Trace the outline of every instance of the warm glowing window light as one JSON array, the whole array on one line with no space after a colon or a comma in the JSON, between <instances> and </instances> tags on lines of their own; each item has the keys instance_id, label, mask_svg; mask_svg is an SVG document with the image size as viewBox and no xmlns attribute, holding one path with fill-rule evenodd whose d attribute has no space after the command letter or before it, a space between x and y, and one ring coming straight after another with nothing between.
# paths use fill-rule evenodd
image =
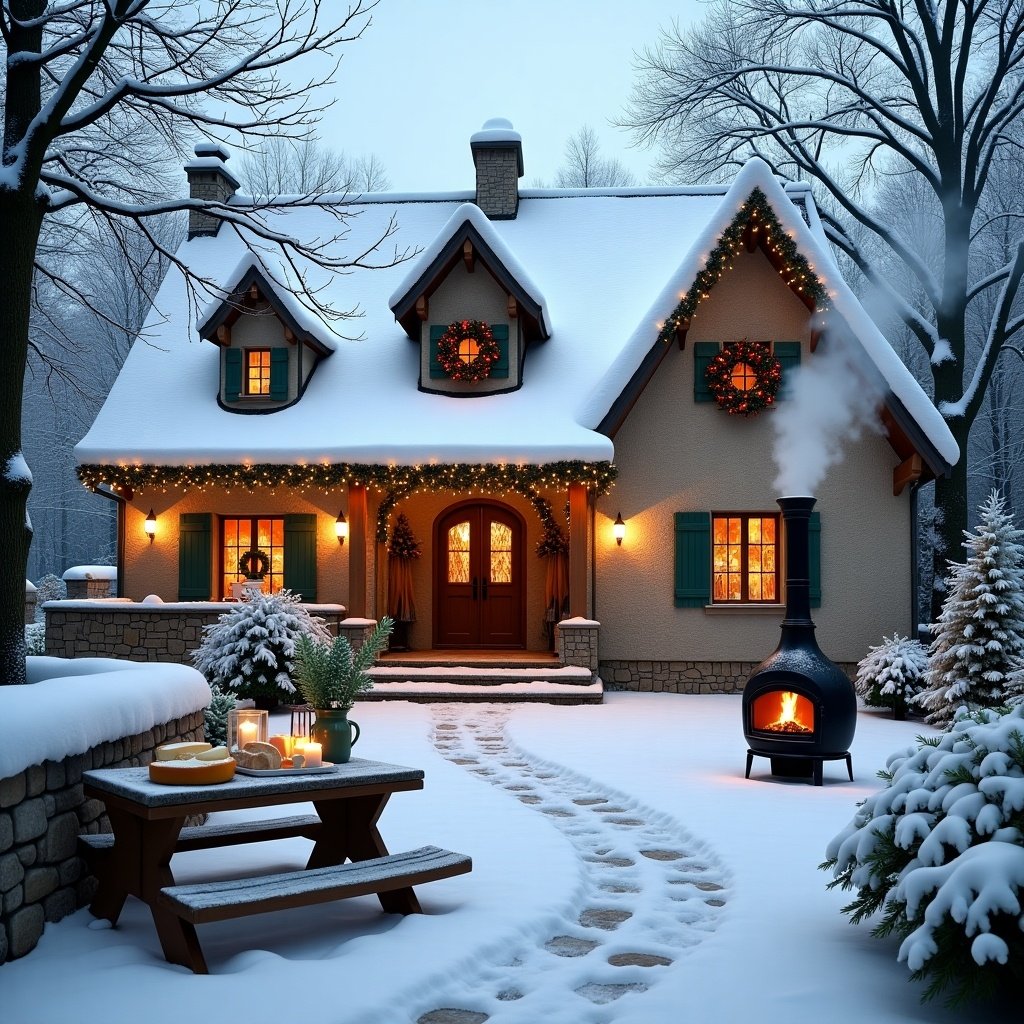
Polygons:
<instances>
[{"instance_id":1,"label":"warm glowing window light","mask_svg":"<svg viewBox=\"0 0 1024 1024\"><path fill-rule=\"evenodd\" d=\"M271 354L269 349L253 349L245 351L245 373L246 395L263 396L270 394L270 368Z\"/></svg>"},{"instance_id":2,"label":"warm glowing window light","mask_svg":"<svg viewBox=\"0 0 1024 1024\"><path fill-rule=\"evenodd\" d=\"M476 339L467 337L462 339L459 344L458 353L460 360L467 364L472 363L477 357L479 353L479 345Z\"/></svg>"},{"instance_id":3,"label":"warm glowing window light","mask_svg":"<svg viewBox=\"0 0 1024 1024\"><path fill-rule=\"evenodd\" d=\"M715 603L751 603L779 601L778 559L778 523L776 516L738 514L714 515L712 527L712 598Z\"/></svg>"}]
</instances>

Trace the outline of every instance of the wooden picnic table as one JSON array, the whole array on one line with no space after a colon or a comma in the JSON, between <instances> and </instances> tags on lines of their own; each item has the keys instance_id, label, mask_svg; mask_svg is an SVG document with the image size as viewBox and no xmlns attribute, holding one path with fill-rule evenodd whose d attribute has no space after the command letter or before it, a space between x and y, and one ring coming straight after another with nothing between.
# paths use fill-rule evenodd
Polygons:
<instances>
[{"instance_id":1,"label":"wooden picnic table","mask_svg":"<svg viewBox=\"0 0 1024 1024\"><path fill-rule=\"evenodd\" d=\"M83 836L99 883L90 911L116 925L128 894L142 900L150 909L165 958L199 973L208 973L194 924L376 892L384 912L407 914L422 912L412 885L471 870L470 858L433 847L391 856L376 825L392 793L423 789L423 770L356 758L329 773L264 776L236 775L230 782L214 785L170 786L151 783L146 767L86 771L83 776L85 795L104 801L113 835ZM299 836L316 840L304 870L221 882L176 886L170 864L174 852ZM308 802L312 803L317 815L184 828L187 817L197 814Z\"/></svg>"}]
</instances>

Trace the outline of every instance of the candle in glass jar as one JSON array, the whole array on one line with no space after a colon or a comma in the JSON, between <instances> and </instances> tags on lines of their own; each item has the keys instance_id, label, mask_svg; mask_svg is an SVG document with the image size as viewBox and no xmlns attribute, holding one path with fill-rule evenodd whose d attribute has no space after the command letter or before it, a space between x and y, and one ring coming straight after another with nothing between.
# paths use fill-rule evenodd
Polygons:
<instances>
[{"instance_id":1,"label":"candle in glass jar","mask_svg":"<svg viewBox=\"0 0 1024 1024\"><path fill-rule=\"evenodd\" d=\"M250 721L244 721L239 724L238 730L240 746L244 747L247 743L252 742L256 739L257 731L257 723Z\"/></svg>"},{"instance_id":2,"label":"candle in glass jar","mask_svg":"<svg viewBox=\"0 0 1024 1024\"><path fill-rule=\"evenodd\" d=\"M315 742L307 742L302 750L304 759L305 767L322 767L322 744Z\"/></svg>"}]
</instances>

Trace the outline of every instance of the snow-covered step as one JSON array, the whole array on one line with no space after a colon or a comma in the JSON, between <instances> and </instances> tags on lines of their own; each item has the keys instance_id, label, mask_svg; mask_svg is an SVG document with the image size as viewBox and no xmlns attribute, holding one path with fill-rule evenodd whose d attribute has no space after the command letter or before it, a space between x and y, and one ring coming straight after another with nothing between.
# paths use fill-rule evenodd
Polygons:
<instances>
[{"instance_id":1,"label":"snow-covered step","mask_svg":"<svg viewBox=\"0 0 1024 1024\"><path fill-rule=\"evenodd\" d=\"M418 702L537 702L565 704L601 703L603 699L603 684L600 679L593 680L586 670L575 669L575 681L553 681L548 679L526 678L503 682L491 676L487 682L480 682L478 674L481 670L473 669L471 674L460 676L458 682L445 678L417 676L413 678L381 679L376 673L373 689L360 695L358 701L404 700ZM538 673L526 673L536 678ZM578 675L582 671L586 678Z\"/></svg>"},{"instance_id":2,"label":"snow-covered step","mask_svg":"<svg viewBox=\"0 0 1024 1024\"><path fill-rule=\"evenodd\" d=\"M589 670L576 666L536 666L516 667L505 664L488 666L478 665L437 664L397 665L390 663L375 665L368 671L376 684L385 682L404 683L440 682L455 685L475 684L485 686L506 683L555 683L567 685L586 685L592 683L592 675Z\"/></svg>"}]
</instances>

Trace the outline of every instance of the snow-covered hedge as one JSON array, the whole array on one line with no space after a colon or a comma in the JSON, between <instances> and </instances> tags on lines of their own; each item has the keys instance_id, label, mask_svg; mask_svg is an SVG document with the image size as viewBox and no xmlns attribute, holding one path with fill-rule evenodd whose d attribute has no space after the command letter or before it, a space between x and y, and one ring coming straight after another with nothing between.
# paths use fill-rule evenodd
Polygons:
<instances>
[{"instance_id":1,"label":"snow-covered hedge","mask_svg":"<svg viewBox=\"0 0 1024 1024\"><path fill-rule=\"evenodd\" d=\"M905 719L907 704L922 687L922 679L928 665L928 652L920 641L902 637L895 633L891 638L883 637L882 644L870 648L867 656L859 662L855 686L867 705L875 707L892 707L895 719Z\"/></svg>"},{"instance_id":2,"label":"snow-covered hedge","mask_svg":"<svg viewBox=\"0 0 1024 1024\"><path fill-rule=\"evenodd\" d=\"M288 700L296 693L293 679L295 668L296 640L304 633L323 643L330 643L332 638L321 619L310 616L297 597L285 589L274 594L257 593L218 617L218 622L204 627L202 641L192 655L193 664L204 674L209 682L244 699Z\"/></svg>"},{"instance_id":3,"label":"snow-covered hedge","mask_svg":"<svg viewBox=\"0 0 1024 1024\"><path fill-rule=\"evenodd\" d=\"M881 917L872 934L900 936L899 960L908 964L913 979L926 981L925 1000L946 992L953 1002L1022 984L1024 976L1024 706L1005 713L987 709L958 716L951 731L937 738L919 738L918 745L889 758L885 788L861 804L853 820L830 842L824 867L835 875L829 886L856 891L856 898L843 909L856 924L880 911Z\"/></svg>"}]
</instances>

